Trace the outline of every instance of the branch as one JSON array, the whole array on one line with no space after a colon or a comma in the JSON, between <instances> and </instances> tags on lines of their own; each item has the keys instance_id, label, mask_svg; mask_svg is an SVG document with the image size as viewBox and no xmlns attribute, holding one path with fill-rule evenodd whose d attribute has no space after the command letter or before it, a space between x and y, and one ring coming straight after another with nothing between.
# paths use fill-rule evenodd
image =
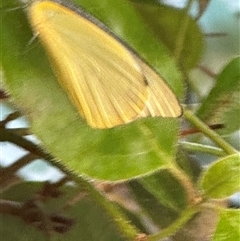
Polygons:
<instances>
[{"instance_id":1,"label":"branch","mask_svg":"<svg viewBox=\"0 0 240 241\"><path fill-rule=\"evenodd\" d=\"M193 124L203 133L207 136L220 147L229 155L238 153L239 152L235 149L220 136L214 131L209 128L209 127L196 116L194 115L192 111L185 109L184 112L184 116L189 122Z\"/></svg>"}]
</instances>

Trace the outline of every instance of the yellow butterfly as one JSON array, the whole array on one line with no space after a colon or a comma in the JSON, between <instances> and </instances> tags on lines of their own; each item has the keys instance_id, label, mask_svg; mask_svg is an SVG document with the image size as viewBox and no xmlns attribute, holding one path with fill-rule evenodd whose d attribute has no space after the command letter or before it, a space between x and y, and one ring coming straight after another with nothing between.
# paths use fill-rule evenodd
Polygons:
<instances>
[{"instance_id":1,"label":"yellow butterfly","mask_svg":"<svg viewBox=\"0 0 240 241\"><path fill-rule=\"evenodd\" d=\"M152 68L136 55L129 47L108 31L93 18L88 15L81 10L75 11L59 3L48 0L34 1L28 8L28 14L31 25L37 34L46 50L53 68L60 83L67 92L70 98L89 125L95 128L109 128L126 123L130 122L138 118L147 116L176 117L180 116L182 112L181 108L176 97L168 86L163 80Z\"/></svg>"}]
</instances>

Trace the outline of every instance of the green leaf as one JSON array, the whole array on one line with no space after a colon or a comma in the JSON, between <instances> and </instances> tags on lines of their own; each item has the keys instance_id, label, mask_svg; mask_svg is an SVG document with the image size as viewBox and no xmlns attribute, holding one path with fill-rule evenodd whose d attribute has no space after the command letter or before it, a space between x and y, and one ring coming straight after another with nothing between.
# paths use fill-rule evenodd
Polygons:
<instances>
[{"instance_id":1,"label":"green leaf","mask_svg":"<svg viewBox=\"0 0 240 241\"><path fill-rule=\"evenodd\" d=\"M9 200L16 202L24 203L30 200L32 200L37 196L38 196L40 191L46 190L50 190L48 183L38 182L24 182L14 186L4 192L1 196L1 198ZM52 212L50 213L58 212L62 207L66 205L67 200L69 200L75 196L76 194L76 188L63 186L64 187L58 188L56 186L56 190L59 191L59 197L57 194L55 198L46 197L47 202L44 205L44 210L47 212ZM51 190L55 191L54 189ZM78 191L80 190L79 188Z\"/></svg>"},{"instance_id":2,"label":"green leaf","mask_svg":"<svg viewBox=\"0 0 240 241\"><path fill-rule=\"evenodd\" d=\"M202 170L202 168L199 163L195 160L193 156L189 155L189 153L188 153L179 147L178 149L177 155L176 162L180 168L184 171L189 178L191 178L192 182L196 183Z\"/></svg>"},{"instance_id":3,"label":"green leaf","mask_svg":"<svg viewBox=\"0 0 240 241\"><path fill-rule=\"evenodd\" d=\"M32 225L23 221L20 217L15 217L7 214L1 215L1 224L0 226L1 240L10 241L18 240L19 241L28 241L33 240L40 241L53 240L64 241L68 240L91 241L123 241L124 239L120 236L112 222L106 214L95 201L90 198L89 196L84 198L72 206L66 205L70 200L70 204L74 195L75 198L78 190L76 187L66 186L60 189L63 191L59 197L54 199L49 198L45 198L44 202L41 202L41 210L45 210L45 213L64 216L74 220L74 225L69 228L71 229L62 234L57 232L51 233L51 235L47 237L45 233ZM36 199L36 195L43 184L41 183L22 183L11 188L2 194L1 198L6 200L24 202L32 198Z\"/></svg>"},{"instance_id":4,"label":"green leaf","mask_svg":"<svg viewBox=\"0 0 240 241\"><path fill-rule=\"evenodd\" d=\"M162 5L155 1L152 2L139 0L132 0L133 5L139 12L151 31L153 32L155 36L167 46L170 51L173 57L176 49L176 42L178 38L179 33L183 30L183 21L188 21L188 27L184 37L184 45L180 61L181 66L185 69L190 69L194 67L199 61L202 55L203 49L203 35L200 28L197 24L195 20L188 15L187 16L184 10Z\"/></svg>"},{"instance_id":5,"label":"green leaf","mask_svg":"<svg viewBox=\"0 0 240 241\"><path fill-rule=\"evenodd\" d=\"M136 179L129 181L129 185L130 187L132 192L138 201L138 203L141 207L143 210L143 212L153 220L154 224L162 228L164 228L170 225L175 220L180 216L179 212L162 204L160 200L153 194L149 191L147 187L144 186Z\"/></svg>"},{"instance_id":6,"label":"green leaf","mask_svg":"<svg viewBox=\"0 0 240 241\"><path fill-rule=\"evenodd\" d=\"M213 198L225 198L233 194L238 191L240 191L240 177L239 173L240 169L240 155L238 154L234 154L221 159L220 159L212 164L206 171L203 175L200 181L200 185L203 190L204 190L204 194L208 197Z\"/></svg>"},{"instance_id":7,"label":"green leaf","mask_svg":"<svg viewBox=\"0 0 240 241\"><path fill-rule=\"evenodd\" d=\"M223 130L223 134L232 133L236 131L239 131L240 127L239 119L240 115L240 88L233 93L233 94L231 98L232 102L232 103L229 107L223 114L222 121L223 124L224 122L225 127Z\"/></svg>"},{"instance_id":8,"label":"green leaf","mask_svg":"<svg viewBox=\"0 0 240 241\"><path fill-rule=\"evenodd\" d=\"M30 123L32 132L41 140L43 147L70 169L78 173L101 179L115 180L126 179L145 174L166 166L174 160L176 150L174 146L176 142L179 122L177 119L153 118L146 118L120 127L104 130L91 129L78 114L76 109L69 100L67 95L60 86L52 71L44 50L36 39L33 41L33 33L29 25L24 9L18 5L11 9L16 1L4 0L2 13L1 49L2 65L5 83L14 101L27 116ZM113 2L109 0L99 1L94 0L90 1L82 0L81 3L84 8L89 10L109 26L121 33L122 38L127 41L150 62L154 65L169 82L174 90L181 95L182 91L181 79L172 59L166 54L165 47L154 38L148 31L134 10L122 0L117 0Z\"/></svg>"},{"instance_id":9,"label":"green leaf","mask_svg":"<svg viewBox=\"0 0 240 241\"><path fill-rule=\"evenodd\" d=\"M22 241L33 241L31 240L40 241L46 241L46 236L41 232L35 228L28 225L28 227L23 221L16 217L8 215L1 215L1 226L0 224L1 239L7 241L17 241L15 240Z\"/></svg>"},{"instance_id":10,"label":"green leaf","mask_svg":"<svg viewBox=\"0 0 240 241\"><path fill-rule=\"evenodd\" d=\"M239 83L240 77L240 57L236 57L229 62L223 69L218 76L215 85L201 105L196 114L203 120L209 123L219 123L224 124L225 128L225 133L229 133L239 129L240 127L239 117L240 115L240 87Z\"/></svg>"},{"instance_id":11,"label":"green leaf","mask_svg":"<svg viewBox=\"0 0 240 241\"><path fill-rule=\"evenodd\" d=\"M106 214L94 201L89 199L90 198L86 198L72 208L67 213L65 213L76 219L76 225L72 231L67 233L63 236L58 235L58 240L61 241L69 240L90 241L121 241L126 240L119 235L116 229L113 225L113 223Z\"/></svg>"},{"instance_id":12,"label":"green leaf","mask_svg":"<svg viewBox=\"0 0 240 241\"><path fill-rule=\"evenodd\" d=\"M240 240L240 228L239 230L240 224L240 210L224 209L220 211L220 219L219 221L214 235L212 241L235 241Z\"/></svg>"},{"instance_id":13,"label":"green leaf","mask_svg":"<svg viewBox=\"0 0 240 241\"><path fill-rule=\"evenodd\" d=\"M187 204L186 192L184 188L176 178L171 172L170 170L166 169L164 169L151 175L141 178L139 181L144 187L158 199L160 203L161 203L165 206L175 211L180 213L183 209L184 210Z\"/></svg>"}]
</instances>

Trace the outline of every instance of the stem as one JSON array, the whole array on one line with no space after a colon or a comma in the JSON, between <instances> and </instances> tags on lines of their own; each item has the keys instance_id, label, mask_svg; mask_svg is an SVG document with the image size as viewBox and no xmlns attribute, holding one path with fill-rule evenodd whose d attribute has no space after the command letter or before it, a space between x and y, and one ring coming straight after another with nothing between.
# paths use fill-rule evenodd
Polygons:
<instances>
[{"instance_id":1,"label":"stem","mask_svg":"<svg viewBox=\"0 0 240 241\"><path fill-rule=\"evenodd\" d=\"M214 131L212 130L203 122L196 116L194 115L192 111L185 109L184 112L184 116L189 122L193 124L203 133L207 136L220 147L229 155L234 154L239 152L236 150L230 145L220 136Z\"/></svg>"},{"instance_id":2,"label":"stem","mask_svg":"<svg viewBox=\"0 0 240 241\"><path fill-rule=\"evenodd\" d=\"M112 203L105 198L91 183L91 182L84 177L83 176L79 176L73 175L75 176L72 176L77 183L81 186L83 186L86 190L93 198L105 211L112 220L117 227L120 233L126 238L131 241L138 236L139 232L138 231L134 226L129 223L129 221L117 207L117 206Z\"/></svg>"},{"instance_id":3,"label":"stem","mask_svg":"<svg viewBox=\"0 0 240 241\"><path fill-rule=\"evenodd\" d=\"M91 180L86 177L82 176L84 175L79 176L69 170L58 162L56 162L55 165L59 168L81 187L81 192L83 188L94 200L98 204L103 208L112 221L116 226L121 234L130 241L134 240L138 235L139 233L135 226L131 225L129 221L118 208L118 207L111 202L99 191L91 184Z\"/></svg>"},{"instance_id":4,"label":"stem","mask_svg":"<svg viewBox=\"0 0 240 241\"><path fill-rule=\"evenodd\" d=\"M214 79L218 76L216 74L206 67L202 65L198 65L198 68L203 72L212 78Z\"/></svg>"},{"instance_id":5,"label":"stem","mask_svg":"<svg viewBox=\"0 0 240 241\"><path fill-rule=\"evenodd\" d=\"M177 166L174 166L168 170L178 179L178 180L182 185L183 186L185 191L187 195L187 202L189 205L194 204L199 201L199 195L197 191L194 186L193 182L190 179L188 175L178 167Z\"/></svg>"},{"instance_id":6,"label":"stem","mask_svg":"<svg viewBox=\"0 0 240 241\"><path fill-rule=\"evenodd\" d=\"M225 152L221 149L216 147L203 145L203 144L194 143L183 141L181 141L180 144L183 148L188 150L189 151L195 151L209 154L217 156L225 156Z\"/></svg>"},{"instance_id":7,"label":"stem","mask_svg":"<svg viewBox=\"0 0 240 241\"><path fill-rule=\"evenodd\" d=\"M0 125L2 126L5 126L8 122L12 121L20 117L21 116L20 112L16 111L17 112L10 113L4 120L0 121Z\"/></svg>"},{"instance_id":8,"label":"stem","mask_svg":"<svg viewBox=\"0 0 240 241\"><path fill-rule=\"evenodd\" d=\"M82 176L79 176L68 169L53 157L37 145L26 139L21 136L16 135L15 133L5 128L1 128L1 140L5 141L9 141L17 145L22 147L27 150L43 158L48 161L52 164L57 167L66 174L74 181L79 184L80 188L86 190L93 198L105 211L112 221L117 227L120 233L128 240L134 240L138 235L138 230L134 226L129 223L129 221L117 207L117 206L112 203L104 196L91 184L90 180Z\"/></svg>"},{"instance_id":9,"label":"stem","mask_svg":"<svg viewBox=\"0 0 240 241\"><path fill-rule=\"evenodd\" d=\"M172 235L178 230L185 225L198 210L195 206L194 206L187 209L181 214L180 218L176 220L176 221L166 228L164 229L159 233L154 235L150 235L148 238L148 241L159 241L164 238L166 238Z\"/></svg>"},{"instance_id":10,"label":"stem","mask_svg":"<svg viewBox=\"0 0 240 241\"><path fill-rule=\"evenodd\" d=\"M7 167L2 169L0 179L0 184L2 184L4 182L5 187L7 185L6 180L7 182L8 178L11 183L11 178L15 173L16 172L20 169L26 165L30 163L37 158L39 158L40 157L31 153L29 153L19 159L11 165Z\"/></svg>"},{"instance_id":11,"label":"stem","mask_svg":"<svg viewBox=\"0 0 240 241\"><path fill-rule=\"evenodd\" d=\"M30 130L29 132L29 128L15 128L10 130L12 130L12 131L18 135L23 136L31 135Z\"/></svg>"},{"instance_id":12,"label":"stem","mask_svg":"<svg viewBox=\"0 0 240 241\"><path fill-rule=\"evenodd\" d=\"M186 35L187 30L190 18L189 17L187 14L190 8L193 1L194 0L188 0L187 4L185 8L185 13L181 26L179 30L179 32L176 38L175 49L175 50L174 54L177 61L178 62L179 62L184 46Z\"/></svg>"},{"instance_id":13,"label":"stem","mask_svg":"<svg viewBox=\"0 0 240 241\"><path fill-rule=\"evenodd\" d=\"M26 139L21 136L14 133L14 130L2 128L0 128L0 133L1 133L0 137L0 141L8 141L17 145L30 152L51 162L54 158L49 154L47 153L41 148L37 145Z\"/></svg>"},{"instance_id":14,"label":"stem","mask_svg":"<svg viewBox=\"0 0 240 241\"><path fill-rule=\"evenodd\" d=\"M19 215L21 207L21 204L18 202L12 201L1 199L0 200L0 213L3 214Z\"/></svg>"},{"instance_id":15,"label":"stem","mask_svg":"<svg viewBox=\"0 0 240 241\"><path fill-rule=\"evenodd\" d=\"M1 101L6 99L10 97L9 96L2 88L2 84L0 88L0 99Z\"/></svg>"}]
</instances>

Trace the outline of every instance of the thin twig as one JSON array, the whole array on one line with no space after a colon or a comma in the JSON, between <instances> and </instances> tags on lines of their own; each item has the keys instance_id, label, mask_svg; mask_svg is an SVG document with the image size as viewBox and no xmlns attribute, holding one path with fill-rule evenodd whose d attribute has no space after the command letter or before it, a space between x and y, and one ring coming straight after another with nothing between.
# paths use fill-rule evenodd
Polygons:
<instances>
[{"instance_id":1,"label":"thin twig","mask_svg":"<svg viewBox=\"0 0 240 241\"><path fill-rule=\"evenodd\" d=\"M9 177L13 175L20 169L26 165L30 163L37 158L39 158L40 157L36 155L31 153L29 153L19 159L11 165L1 170L0 183L5 182Z\"/></svg>"},{"instance_id":2,"label":"thin twig","mask_svg":"<svg viewBox=\"0 0 240 241\"><path fill-rule=\"evenodd\" d=\"M229 155L234 154L239 152L235 149L220 136L214 131L209 128L205 123L201 121L198 117L194 115L192 111L185 109L184 112L184 116L189 122L193 124L203 133L207 136L220 147Z\"/></svg>"},{"instance_id":3,"label":"thin twig","mask_svg":"<svg viewBox=\"0 0 240 241\"><path fill-rule=\"evenodd\" d=\"M181 141L180 144L182 147L188 151L194 152L198 152L205 153L217 156L224 156L227 154L221 149L216 147L203 145L203 144L189 142L183 141Z\"/></svg>"}]
</instances>

